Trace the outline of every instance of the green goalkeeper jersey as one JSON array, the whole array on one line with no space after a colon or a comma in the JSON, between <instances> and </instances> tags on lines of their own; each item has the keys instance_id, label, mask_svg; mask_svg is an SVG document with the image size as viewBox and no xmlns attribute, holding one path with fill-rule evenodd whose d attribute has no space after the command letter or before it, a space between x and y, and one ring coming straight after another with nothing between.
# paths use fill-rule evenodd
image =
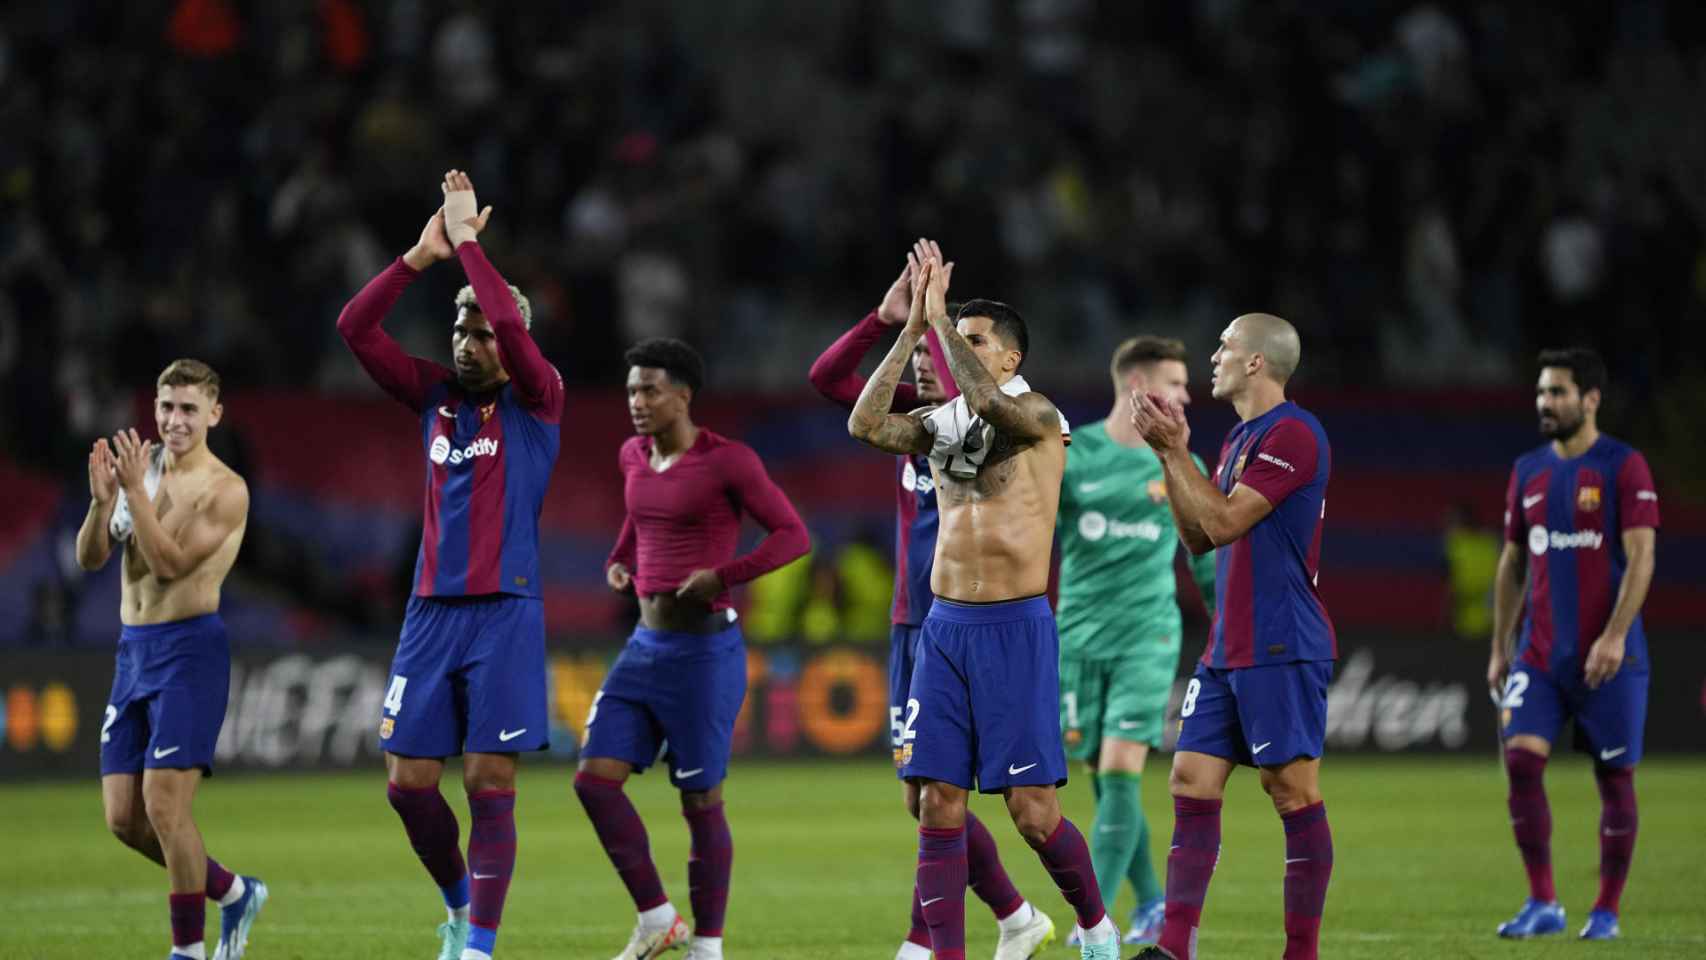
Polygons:
<instances>
[{"instance_id":1,"label":"green goalkeeper jersey","mask_svg":"<svg viewBox=\"0 0 1706 960\"><path fill-rule=\"evenodd\" d=\"M1058 523L1061 557L1057 619L1062 657L1110 659L1146 652L1177 655L1181 627L1173 560L1179 546L1160 461L1147 446L1127 447L1110 438L1104 420L1074 431L1062 482ZM1214 565L1212 553L1190 558L1191 571L1210 610L1214 607Z\"/></svg>"}]
</instances>

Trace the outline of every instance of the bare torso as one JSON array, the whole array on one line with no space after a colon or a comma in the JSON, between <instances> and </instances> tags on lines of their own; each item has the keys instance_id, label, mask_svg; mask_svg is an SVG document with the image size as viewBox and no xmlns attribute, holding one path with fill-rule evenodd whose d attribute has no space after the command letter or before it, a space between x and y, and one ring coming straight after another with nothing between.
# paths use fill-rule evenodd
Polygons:
<instances>
[{"instance_id":1,"label":"bare torso","mask_svg":"<svg viewBox=\"0 0 1706 960\"><path fill-rule=\"evenodd\" d=\"M990 452L976 478L959 480L933 467L940 519L931 583L933 594L945 599L969 602L995 602L1046 593L1065 456L1064 442L1058 433L1030 443L1016 442L997 431Z\"/></svg>"},{"instance_id":2,"label":"bare torso","mask_svg":"<svg viewBox=\"0 0 1706 960\"><path fill-rule=\"evenodd\" d=\"M710 604L704 601L668 594L643 595L639 598L642 624L652 630L695 634L710 633L726 625L727 611L722 618L713 618Z\"/></svg>"},{"instance_id":3,"label":"bare torso","mask_svg":"<svg viewBox=\"0 0 1706 960\"><path fill-rule=\"evenodd\" d=\"M124 545L122 569L121 622L134 626L172 622L218 611L222 584L237 556L246 527L246 516L201 563L184 575L167 581L157 577L150 569L133 535ZM153 503L161 525L171 539L182 541L189 525L204 522L215 498L230 485L243 483L242 479L219 460L210 456L204 465L193 471L166 470Z\"/></svg>"}]
</instances>

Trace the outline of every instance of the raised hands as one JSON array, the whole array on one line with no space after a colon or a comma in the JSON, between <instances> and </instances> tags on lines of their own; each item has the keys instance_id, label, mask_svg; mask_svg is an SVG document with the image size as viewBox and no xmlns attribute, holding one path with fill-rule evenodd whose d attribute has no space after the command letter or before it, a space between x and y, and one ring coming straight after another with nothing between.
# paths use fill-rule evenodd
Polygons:
<instances>
[{"instance_id":1,"label":"raised hands","mask_svg":"<svg viewBox=\"0 0 1706 960\"><path fill-rule=\"evenodd\" d=\"M946 296L954 264L944 261L939 246L933 241L921 237L908 255L908 268L902 275L910 282L911 302L907 321L909 329L921 335L931 321L946 316Z\"/></svg>"},{"instance_id":2,"label":"raised hands","mask_svg":"<svg viewBox=\"0 0 1706 960\"><path fill-rule=\"evenodd\" d=\"M112 449L105 438L100 438L93 445L88 460L90 497L94 502L104 507L115 500L119 488L116 472L116 461Z\"/></svg>"},{"instance_id":3,"label":"raised hands","mask_svg":"<svg viewBox=\"0 0 1706 960\"><path fill-rule=\"evenodd\" d=\"M478 208L473 185L466 174L454 168L446 173L441 188L445 197L442 211L443 225L452 251L463 242L475 240L478 234L484 230L492 210L489 205L482 210Z\"/></svg>"},{"instance_id":4,"label":"raised hands","mask_svg":"<svg viewBox=\"0 0 1706 960\"><path fill-rule=\"evenodd\" d=\"M1182 407L1173 400L1156 395L1134 391L1130 394L1131 422L1151 448L1160 453L1170 450L1187 450L1190 430Z\"/></svg>"},{"instance_id":5,"label":"raised hands","mask_svg":"<svg viewBox=\"0 0 1706 960\"><path fill-rule=\"evenodd\" d=\"M135 428L118 431L113 438L116 451L116 458L114 471L118 485L127 493L133 505L147 500L145 481L154 446L154 442L141 439Z\"/></svg>"},{"instance_id":6,"label":"raised hands","mask_svg":"<svg viewBox=\"0 0 1706 960\"><path fill-rule=\"evenodd\" d=\"M906 263L900 275L887 291L877 310L878 321L885 325L896 326L907 323L912 297L912 279L915 267L913 256L909 253Z\"/></svg>"}]
</instances>

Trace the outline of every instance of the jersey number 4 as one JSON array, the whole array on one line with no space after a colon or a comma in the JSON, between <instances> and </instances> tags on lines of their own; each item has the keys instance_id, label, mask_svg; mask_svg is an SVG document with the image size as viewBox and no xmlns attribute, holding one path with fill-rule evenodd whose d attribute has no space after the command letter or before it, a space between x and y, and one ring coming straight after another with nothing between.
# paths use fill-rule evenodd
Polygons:
<instances>
[{"instance_id":1,"label":"jersey number 4","mask_svg":"<svg viewBox=\"0 0 1706 960\"><path fill-rule=\"evenodd\" d=\"M404 692L407 682L407 678L400 675L394 675L383 701L383 709L392 716L397 716L402 708Z\"/></svg>"}]
</instances>

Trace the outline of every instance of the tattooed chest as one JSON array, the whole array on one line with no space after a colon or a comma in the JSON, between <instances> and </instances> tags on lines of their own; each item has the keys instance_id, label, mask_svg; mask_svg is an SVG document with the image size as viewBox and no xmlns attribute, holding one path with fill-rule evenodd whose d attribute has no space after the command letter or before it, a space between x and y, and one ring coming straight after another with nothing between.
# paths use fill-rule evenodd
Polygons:
<instances>
[{"instance_id":1,"label":"tattooed chest","mask_svg":"<svg viewBox=\"0 0 1706 960\"><path fill-rule=\"evenodd\" d=\"M944 473L938 477L938 495L940 500L948 504L961 504L999 497L1009 489L1018 473L1019 461L1015 458L1027 447L997 433L991 442L991 448L976 476L968 479L955 478Z\"/></svg>"}]
</instances>

